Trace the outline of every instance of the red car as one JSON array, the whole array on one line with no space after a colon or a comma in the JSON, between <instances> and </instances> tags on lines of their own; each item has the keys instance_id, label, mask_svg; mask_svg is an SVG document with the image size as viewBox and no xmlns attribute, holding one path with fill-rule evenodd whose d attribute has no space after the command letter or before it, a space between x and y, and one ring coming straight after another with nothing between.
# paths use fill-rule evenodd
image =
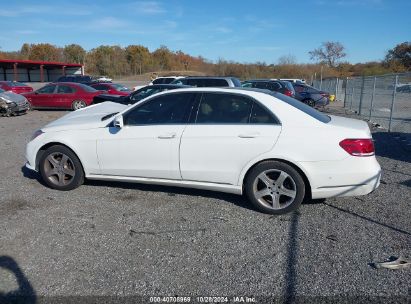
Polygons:
<instances>
[{"instance_id":1,"label":"red car","mask_svg":"<svg viewBox=\"0 0 411 304\"><path fill-rule=\"evenodd\" d=\"M131 92L131 90L122 85L114 83L96 83L89 85L97 90L103 90L107 92L108 94L112 94L116 95L125 96L129 95Z\"/></svg>"},{"instance_id":2,"label":"red car","mask_svg":"<svg viewBox=\"0 0 411 304\"><path fill-rule=\"evenodd\" d=\"M0 88L6 91L10 91L14 93L20 94L23 93L32 92L33 90L33 88L25 84L19 82L13 81L0 81Z\"/></svg>"},{"instance_id":3,"label":"red car","mask_svg":"<svg viewBox=\"0 0 411 304\"><path fill-rule=\"evenodd\" d=\"M63 82L61 83L51 83L31 93L22 94L27 98L30 103L32 108L59 108L76 110L90 105L93 101L93 97L104 93L104 91L99 91L89 86L78 83Z\"/></svg>"}]
</instances>

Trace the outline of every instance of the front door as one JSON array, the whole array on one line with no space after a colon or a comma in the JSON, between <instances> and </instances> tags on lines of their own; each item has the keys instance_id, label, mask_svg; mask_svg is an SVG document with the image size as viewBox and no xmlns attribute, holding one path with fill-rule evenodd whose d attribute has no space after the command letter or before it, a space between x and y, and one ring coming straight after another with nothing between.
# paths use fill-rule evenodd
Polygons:
<instances>
[{"instance_id":1,"label":"front door","mask_svg":"<svg viewBox=\"0 0 411 304\"><path fill-rule=\"evenodd\" d=\"M124 127L120 129L111 126L100 130L97 143L97 151L102 175L172 179L181 180L179 165L179 149L181 137L186 126L195 94L189 93L162 95L151 99L146 102L139 104L123 115Z\"/></svg>"},{"instance_id":2,"label":"front door","mask_svg":"<svg viewBox=\"0 0 411 304\"><path fill-rule=\"evenodd\" d=\"M30 96L29 101L33 107L44 108L51 107L53 96L54 91L55 93L56 85L51 84L41 88L36 91Z\"/></svg>"}]
</instances>

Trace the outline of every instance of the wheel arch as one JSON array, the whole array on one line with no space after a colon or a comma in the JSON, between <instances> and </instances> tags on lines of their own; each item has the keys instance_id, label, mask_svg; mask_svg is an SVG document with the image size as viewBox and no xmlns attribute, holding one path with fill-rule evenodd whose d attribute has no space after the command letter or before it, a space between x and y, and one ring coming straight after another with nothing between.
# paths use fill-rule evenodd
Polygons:
<instances>
[{"instance_id":1,"label":"wheel arch","mask_svg":"<svg viewBox=\"0 0 411 304\"><path fill-rule=\"evenodd\" d=\"M37 172L39 169L39 163L42 156L45 152L48 149L53 146L63 146L68 149L76 155L80 162L83 169L83 173L85 171L84 166L84 164L81 158L75 149L64 143L54 141L46 144L41 147L40 148L37 152L35 162L35 168Z\"/></svg>"},{"instance_id":2,"label":"wheel arch","mask_svg":"<svg viewBox=\"0 0 411 304\"><path fill-rule=\"evenodd\" d=\"M294 163L288 160L281 158L265 158L267 159L263 159L256 162L248 168L243 176L241 182L243 194L244 192L244 184L249 174L254 167L263 162L268 161L273 161L282 162L291 166L292 167L300 174L304 181L305 189L305 195L303 201L310 200L312 197L311 188L311 184L309 179L305 171L300 167Z\"/></svg>"}]
</instances>

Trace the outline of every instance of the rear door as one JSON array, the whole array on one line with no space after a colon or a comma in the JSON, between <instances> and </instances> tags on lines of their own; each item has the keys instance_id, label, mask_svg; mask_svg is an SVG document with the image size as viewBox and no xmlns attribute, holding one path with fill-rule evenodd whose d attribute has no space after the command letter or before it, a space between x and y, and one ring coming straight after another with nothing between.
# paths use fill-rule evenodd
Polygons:
<instances>
[{"instance_id":1,"label":"rear door","mask_svg":"<svg viewBox=\"0 0 411 304\"><path fill-rule=\"evenodd\" d=\"M281 126L269 110L253 99L245 95L232 93L203 93L198 106L197 114L192 123L187 126L182 137L180 147L180 167L183 180L219 183L237 185L241 170L252 160L259 155L272 149L281 131Z\"/></svg>"},{"instance_id":2,"label":"rear door","mask_svg":"<svg viewBox=\"0 0 411 304\"><path fill-rule=\"evenodd\" d=\"M60 84L57 86L57 90L55 96L55 107L64 108L72 108L72 103L76 98L75 99L76 89L73 87L68 85Z\"/></svg>"}]
</instances>

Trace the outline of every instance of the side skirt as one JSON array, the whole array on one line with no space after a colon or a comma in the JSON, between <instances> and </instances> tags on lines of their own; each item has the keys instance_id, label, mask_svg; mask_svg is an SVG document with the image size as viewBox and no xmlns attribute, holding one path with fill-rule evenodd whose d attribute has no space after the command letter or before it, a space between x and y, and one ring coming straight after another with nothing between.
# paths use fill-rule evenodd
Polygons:
<instances>
[{"instance_id":1,"label":"side skirt","mask_svg":"<svg viewBox=\"0 0 411 304\"><path fill-rule=\"evenodd\" d=\"M242 195L242 187L228 184L223 184L203 182L194 181L178 180L158 179L154 178L132 177L124 176L104 175L100 175L90 174L85 177L91 180L113 181L126 182L147 184L151 184L169 186L200 189L221 192L230 193L235 194Z\"/></svg>"}]
</instances>

